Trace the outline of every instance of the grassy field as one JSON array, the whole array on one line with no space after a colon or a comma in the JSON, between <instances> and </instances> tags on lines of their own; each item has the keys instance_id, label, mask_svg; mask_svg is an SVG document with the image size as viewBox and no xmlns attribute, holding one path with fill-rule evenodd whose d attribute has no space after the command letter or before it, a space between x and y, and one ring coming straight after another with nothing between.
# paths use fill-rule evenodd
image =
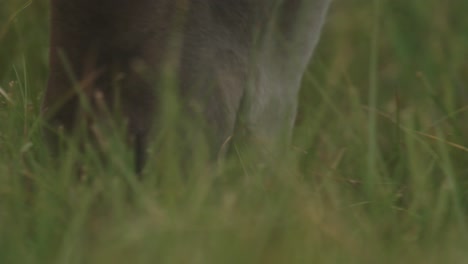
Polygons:
<instances>
[{"instance_id":1,"label":"grassy field","mask_svg":"<svg viewBox=\"0 0 468 264\"><path fill-rule=\"evenodd\" d=\"M179 165L180 153L158 157L156 162L150 164L145 179L138 182L132 174L128 154L117 142L111 146L112 159L106 167L100 166L92 152L79 153L72 150L61 158L58 167L51 158L41 139L38 112L47 77L47 1L1 0L0 8L0 264L22 263L292 263L468 263L468 257L468 61L468 1L464 0L335 0L320 45L305 79L293 147L275 173L231 170L214 173L201 158L193 160L191 166L183 172ZM88 164L86 174L91 180L77 182L74 162L77 158ZM226 176L229 181L217 179Z\"/></svg>"}]
</instances>

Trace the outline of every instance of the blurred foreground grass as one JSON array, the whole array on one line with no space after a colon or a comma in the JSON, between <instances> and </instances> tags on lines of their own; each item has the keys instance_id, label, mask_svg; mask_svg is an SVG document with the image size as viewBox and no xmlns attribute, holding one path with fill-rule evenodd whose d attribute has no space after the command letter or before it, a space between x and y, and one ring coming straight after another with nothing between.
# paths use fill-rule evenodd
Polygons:
<instances>
[{"instance_id":1,"label":"blurred foreground grass","mask_svg":"<svg viewBox=\"0 0 468 264\"><path fill-rule=\"evenodd\" d=\"M404 0L379 1L363 0L335 1L321 42L304 82L293 151L275 173L236 173L229 182L218 181L202 160L195 160L186 178L182 180L178 160L171 156L159 158L157 164L150 164L149 173L141 183L133 178L126 153L118 143L112 146L113 162L105 168L100 167L92 153L78 154L72 151L62 158L58 169L48 157L39 133L38 110L47 74L47 1L3 0L0 4L0 169L0 263L383 263L465 263L467 259L468 171L468 106L468 15L468 1ZM76 184L73 163L77 159L90 161L89 175L96 179L89 184ZM164 178L163 185L155 182Z\"/></svg>"}]
</instances>

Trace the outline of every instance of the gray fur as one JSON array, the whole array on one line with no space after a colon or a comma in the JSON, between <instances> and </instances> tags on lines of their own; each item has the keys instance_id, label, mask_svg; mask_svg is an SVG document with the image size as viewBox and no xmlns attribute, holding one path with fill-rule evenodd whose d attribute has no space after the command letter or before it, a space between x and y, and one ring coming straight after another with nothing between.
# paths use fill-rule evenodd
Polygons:
<instances>
[{"instance_id":1,"label":"gray fur","mask_svg":"<svg viewBox=\"0 0 468 264\"><path fill-rule=\"evenodd\" d=\"M84 94L92 100L98 91L111 111L116 111L112 99L117 91L114 85L119 87L121 95L122 115L128 122L128 131L137 152L137 170L141 170L143 159L142 152L150 136L158 133L157 115L161 88L157 84L162 71L169 68L176 72L179 79L179 94L187 112L199 111L208 124L212 148L217 153L231 136L272 149L283 148L289 141L295 118L301 79L318 41L330 0L140 0L136 1L120 0L51 0L52 17L51 22L50 74L43 107L43 112L49 124L49 128L63 127L72 134L77 123L84 116L71 80L60 55L62 51ZM94 115L100 116L98 103L93 102Z\"/></svg>"}]
</instances>

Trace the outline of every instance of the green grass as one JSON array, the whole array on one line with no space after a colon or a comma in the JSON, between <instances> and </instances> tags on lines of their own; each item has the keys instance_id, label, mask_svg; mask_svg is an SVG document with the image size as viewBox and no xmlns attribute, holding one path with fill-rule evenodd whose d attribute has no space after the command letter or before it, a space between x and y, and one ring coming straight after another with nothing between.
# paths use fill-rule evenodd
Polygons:
<instances>
[{"instance_id":1,"label":"green grass","mask_svg":"<svg viewBox=\"0 0 468 264\"><path fill-rule=\"evenodd\" d=\"M155 157L144 180L138 182L131 173L131 158L119 141L113 139L108 151L114 154L106 166L102 166L93 151L69 151L60 158L60 166L51 159L40 135L39 107L47 76L47 1L5 0L0 2L0 177L0 263L295 263L465 263L468 258L466 247L468 240L468 106L468 15L468 1L407 0L357 0L335 1L317 53L305 78L293 149L275 173L230 169L217 173L199 156L184 167L179 166L183 155L182 151ZM74 164L77 158L87 164L85 173L90 179L77 183Z\"/></svg>"}]
</instances>

